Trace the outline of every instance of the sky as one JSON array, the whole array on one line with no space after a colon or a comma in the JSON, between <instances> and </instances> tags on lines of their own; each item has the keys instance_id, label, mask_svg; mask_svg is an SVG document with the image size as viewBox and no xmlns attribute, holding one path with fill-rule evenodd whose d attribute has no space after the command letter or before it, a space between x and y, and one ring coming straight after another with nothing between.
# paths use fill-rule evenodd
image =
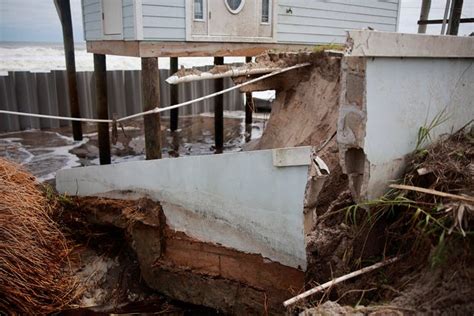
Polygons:
<instances>
[{"instance_id":1,"label":"sky","mask_svg":"<svg viewBox=\"0 0 474 316\"><path fill-rule=\"evenodd\" d=\"M62 33L60 23L56 11L53 0L0 0L0 41L49 42L62 42ZM418 20L420 12L421 0L402 0L399 31L409 33L417 33L417 28L416 21ZM80 4L80 0L71 0L71 5L73 21L74 35L76 42L83 42L82 20ZM431 13L430 18L435 19L442 19L446 0L432 0ZM464 0L463 17L474 18L474 0ZM467 35L474 31L474 23L470 23L461 25L459 35ZM426 33L439 34L441 26L429 25Z\"/></svg>"}]
</instances>

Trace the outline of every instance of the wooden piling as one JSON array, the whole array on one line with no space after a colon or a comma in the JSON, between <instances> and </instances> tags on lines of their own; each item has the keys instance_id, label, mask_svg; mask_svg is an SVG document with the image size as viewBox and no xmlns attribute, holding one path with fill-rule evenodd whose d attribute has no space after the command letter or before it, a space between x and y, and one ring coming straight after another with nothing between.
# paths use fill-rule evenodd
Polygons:
<instances>
[{"instance_id":1,"label":"wooden piling","mask_svg":"<svg viewBox=\"0 0 474 316\"><path fill-rule=\"evenodd\" d=\"M70 0L55 0L56 7L59 15L62 27L65 56L67 76L68 80L68 86L71 117L81 118L77 87L74 44L72 21L71 15ZM81 122L72 122L73 139L77 141L83 139Z\"/></svg>"},{"instance_id":2,"label":"wooden piling","mask_svg":"<svg viewBox=\"0 0 474 316\"><path fill-rule=\"evenodd\" d=\"M252 124L253 120L253 115L254 105L253 101L252 92L247 92L245 95L246 104L245 105L245 124L248 125ZM250 63L252 61L252 57L246 57L246 63Z\"/></svg>"},{"instance_id":3,"label":"wooden piling","mask_svg":"<svg viewBox=\"0 0 474 316\"><path fill-rule=\"evenodd\" d=\"M449 35L458 35L459 26L461 17L463 4L463 0L453 0L452 5L451 15L449 19L448 32Z\"/></svg>"},{"instance_id":4,"label":"wooden piling","mask_svg":"<svg viewBox=\"0 0 474 316\"><path fill-rule=\"evenodd\" d=\"M108 119L108 108L107 85L106 60L106 55L94 54L94 70L96 89L96 95L97 115L99 119ZM105 165L111 163L110 147L109 124L107 123L98 123L99 156L100 164Z\"/></svg>"},{"instance_id":5,"label":"wooden piling","mask_svg":"<svg viewBox=\"0 0 474 316\"><path fill-rule=\"evenodd\" d=\"M172 133L178 129L179 112L179 109L172 109L170 112L170 129ZM178 85L174 84L170 86L170 104L173 105L179 103L178 98ZM178 58L176 57L171 57L170 60L170 76L178 71Z\"/></svg>"},{"instance_id":6,"label":"wooden piling","mask_svg":"<svg viewBox=\"0 0 474 316\"><path fill-rule=\"evenodd\" d=\"M429 15L431 6L431 0L423 0L422 3L421 11L420 16L420 21L424 21L429 19ZM419 24L418 29L418 33L422 34L426 33L427 28L427 24Z\"/></svg>"},{"instance_id":7,"label":"wooden piling","mask_svg":"<svg viewBox=\"0 0 474 316\"><path fill-rule=\"evenodd\" d=\"M214 119L215 133L215 153L219 154L223 152L224 135L224 126L223 107L224 97L221 93L221 95L215 97ZM215 92L224 90L224 79L215 79ZM214 57L214 65L218 66L224 64L224 57Z\"/></svg>"},{"instance_id":8,"label":"wooden piling","mask_svg":"<svg viewBox=\"0 0 474 316\"><path fill-rule=\"evenodd\" d=\"M145 57L141 59L142 61L142 96L143 110L147 111L160 106L159 75L158 58L154 57ZM160 114L158 113L144 116L145 142L146 160L159 159L162 157L161 152L161 133Z\"/></svg>"}]
</instances>

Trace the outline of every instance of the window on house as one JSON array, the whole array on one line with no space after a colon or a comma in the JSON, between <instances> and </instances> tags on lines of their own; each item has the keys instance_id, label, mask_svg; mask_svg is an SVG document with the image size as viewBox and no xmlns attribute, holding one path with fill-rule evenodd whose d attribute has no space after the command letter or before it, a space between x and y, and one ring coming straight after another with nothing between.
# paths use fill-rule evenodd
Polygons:
<instances>
[{"instance_id":1,"label":"window on house","mask_svg":"<svg viewBox=\"0 0 474 316\"><path fill-rule=\"evenodd\" d=\"M225 3L228 9L231 13L236 14L240 12L243 8L245 4L245 0L224 0Z\"/></svg>"},{"instance_id":2,"label":"window on house","mask_svg":"<svg viewBox=\"0 0 474 316\"><path fill-rule=\"evenodd\" d=\"M194 19L197 20L203 20L204 18L203 1L205 0L194 0Z\"/></svg>"},{"instance_id":3,"label":"window on house","mask_svg":"<svg viewBox=\"0 0 474 316\"><path fill-rule=\"evenodd\" d=\"M264 23L269 23L270 17L270 0L262 0L262 13L261 22Z\"/></svg>"}]
</instances>

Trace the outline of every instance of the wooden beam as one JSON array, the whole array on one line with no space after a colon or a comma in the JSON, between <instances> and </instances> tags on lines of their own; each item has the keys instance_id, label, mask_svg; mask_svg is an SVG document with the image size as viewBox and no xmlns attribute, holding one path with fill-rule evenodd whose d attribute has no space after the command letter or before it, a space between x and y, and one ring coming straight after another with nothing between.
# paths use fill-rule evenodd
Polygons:
<instances>
[{"instance_id":1,"label":"wooden beam","mask_svg":"<svg viewBox=\"0 0 474 316\"><path fill-rule=\"evenodd\" d=\"M459 26L462 12L463 4L463 0L453 0L452 7L451 15L449 19L448 34L451 35L458 35Z\"/></svg>"},{"instance_id":2,"label":"wooden beam","mask_svg":"<svg viewBox=\"0 0 474 316\"><path fill-rule=\"evenodd\" d=\"M107 84L106 61L106 56L104 55L94 54L94 70L96 89L96 95L97 115L99 119L108 119L108 107ZM109 124L107 123L98 123L99 156L100 164L103 165L111 163L110 147Z\"/></svg>"},{"instance_id":3,"label":"wooden beam","mask_svg":"<svg viewBox=\"0 0 474 316\"><path fill-rule=\"evenodd\" d=\"M178 128L179 113L179 109L178 108L176 109L172 109L170 112L170 128L171 132L175 132ZM171 85L170 88L170 104L173 105L179 103L178 98L178 85ZM170 60L170 76L178 71L178 57L171 57Z\"/></svg>"},{"instance_id":4,"label":"wooden beam","mask_svg":"<svg viewBox=\"0 0 474 316\"><path fill-rule=\"evenodd\" d=\"M158 59L155 57L149 57L147 58L142 58L142 96L143 110L147 111L160 106L159 76ZM156 159L161 159L162 156L161 151L161 133L160 114L158 113L144 116L145 140L146 160Z\"/></svg>"},{"instance_id":5,"label":"wooden beam","mask_svg":"<svg viewBox=\"0 0 474 316\"><path fill-rule=\"evenodd\" d=\"M421 21L423 20L418 21L418 23L419 25L424 24L443 24L444 20L442 19L434 19L432 20L427 20ZM474 23L474 18L461 18L459 22L460 23ZM449 20L447 20L445 21L449 23Z\"/></svg>"},{"instance_id":6,"label":"wooden beam","mask_svg":"<svg viewBox=\"0 0 474 316\"><path fill-rule=\"evenodd\" d=\"M420 16L420 20L426 20L428 19L431 7L431 0L423 0L422 3L421 11ZM422 34L426 33L427 25L425 24L419 24L418 29L418 33Z\"/></svg>"},{"instance_id":7,"label":"wooden beam","mask_svg":"<svg viewBox=\"0 0 474 316\"><path fill-rule=\"evenodd\" d=\"M70 4L70 0L55 0L55 4L59 15L62 27L65 57L68 86L70 109L71 115L72 117L81 118L77 86L74 43L72 21ZM83 139L81 122L72 122L73 139L77 141Z\"/></svg>"},{"instance_id":8,"label":"wooden beam","mask_svg":"<svg viewBox=\"0 0 474 316\"><path fill-rule=\"evenodd\" d=\"M286 51L313 50L313 45L294 45L271 43L232 43L210 42L170 42L148 41L116 41L91 41L87 42L87 51L91 53L126 56L143 57L203 57L226 56L255 56L269 50Z\"/></svg>"},{"instance_id":9,"label":"wooden beam","mask_svg":"<svg viewBox=\"0 0 474 316\"><path fill-rule=\"evenodd\" d=\"M223 111L224 107L223 103L224 101L224 97L222 94L215 97L214 117L215 133L215 153L219 154L223 152L224 135L224 122ZM224 90L224 79L215 79L215 90L216 92ZM215 66L224 64L224 57L214 57L214 62Z\"/></svg>"}]
</instances>

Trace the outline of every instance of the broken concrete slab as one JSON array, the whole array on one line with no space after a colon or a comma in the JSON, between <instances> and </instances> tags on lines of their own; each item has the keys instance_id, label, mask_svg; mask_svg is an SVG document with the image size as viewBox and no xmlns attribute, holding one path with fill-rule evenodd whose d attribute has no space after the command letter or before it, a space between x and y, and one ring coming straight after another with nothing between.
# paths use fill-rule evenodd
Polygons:
<instances>
[{"instance_id":1,"label":"broken concrete slab","mask_svg":"<svg viewBox=\"0 0 474 316\"><path fill-rule=\"evenodd\" d=\"M394 33L363 30L354 30L348 32L347 46L349 51L350 56L369 57L391 57L398 58L402 57L419 58L474 58L474 38L470 37L435 35Z\"/></svg>"},{"instance_id":2,"label":"broken concrete slab","mask_svg":"<svg viewBox=\"0 0 474 316\"><path fill-rule=\"evenodd\" d=\"M130 191L141 193L161 202L169 224L173 229L182 231L199 240L223 245L243 252L260 254L269 259L291 267L305 269L306 263L303 224L303 204L309 166L311 162L311 147L298 147L284 150L288 167L273 161L274 154L281 156L279 149L208 156L199 156L147 161L139 161L103 166L86 167L60 171L57 176L56 183L59 192L83 196L109 193L115 197L125 196L116 192ZM298 158L297 164L291 162L293 156Z\"/></svg>"},{"instance_id":3,"label":"broken concrete slab","mask_svg":"<svg viewBox=\"0 0 474 316\"><path fill-rule=\"evenodd\" d=\"M358 202L377 198L384 194L390 181L396 180L402 173L407 155L414 151L417 146L418 131L422 127L427 127L437 116L441 117L441 123L430 131L432 142L443 134L456 131L474 118L474 38L464 38L385 33L368 31L349 32L349 40L353 48L342 60L340 105L337 137L341 167L349 177L352 194ZM429 51L421 50L422 47L430 47ZM397 50L388 50L395 44ZM392 44L382 45L392 40Z\"/></svg>"}]
</instances>

